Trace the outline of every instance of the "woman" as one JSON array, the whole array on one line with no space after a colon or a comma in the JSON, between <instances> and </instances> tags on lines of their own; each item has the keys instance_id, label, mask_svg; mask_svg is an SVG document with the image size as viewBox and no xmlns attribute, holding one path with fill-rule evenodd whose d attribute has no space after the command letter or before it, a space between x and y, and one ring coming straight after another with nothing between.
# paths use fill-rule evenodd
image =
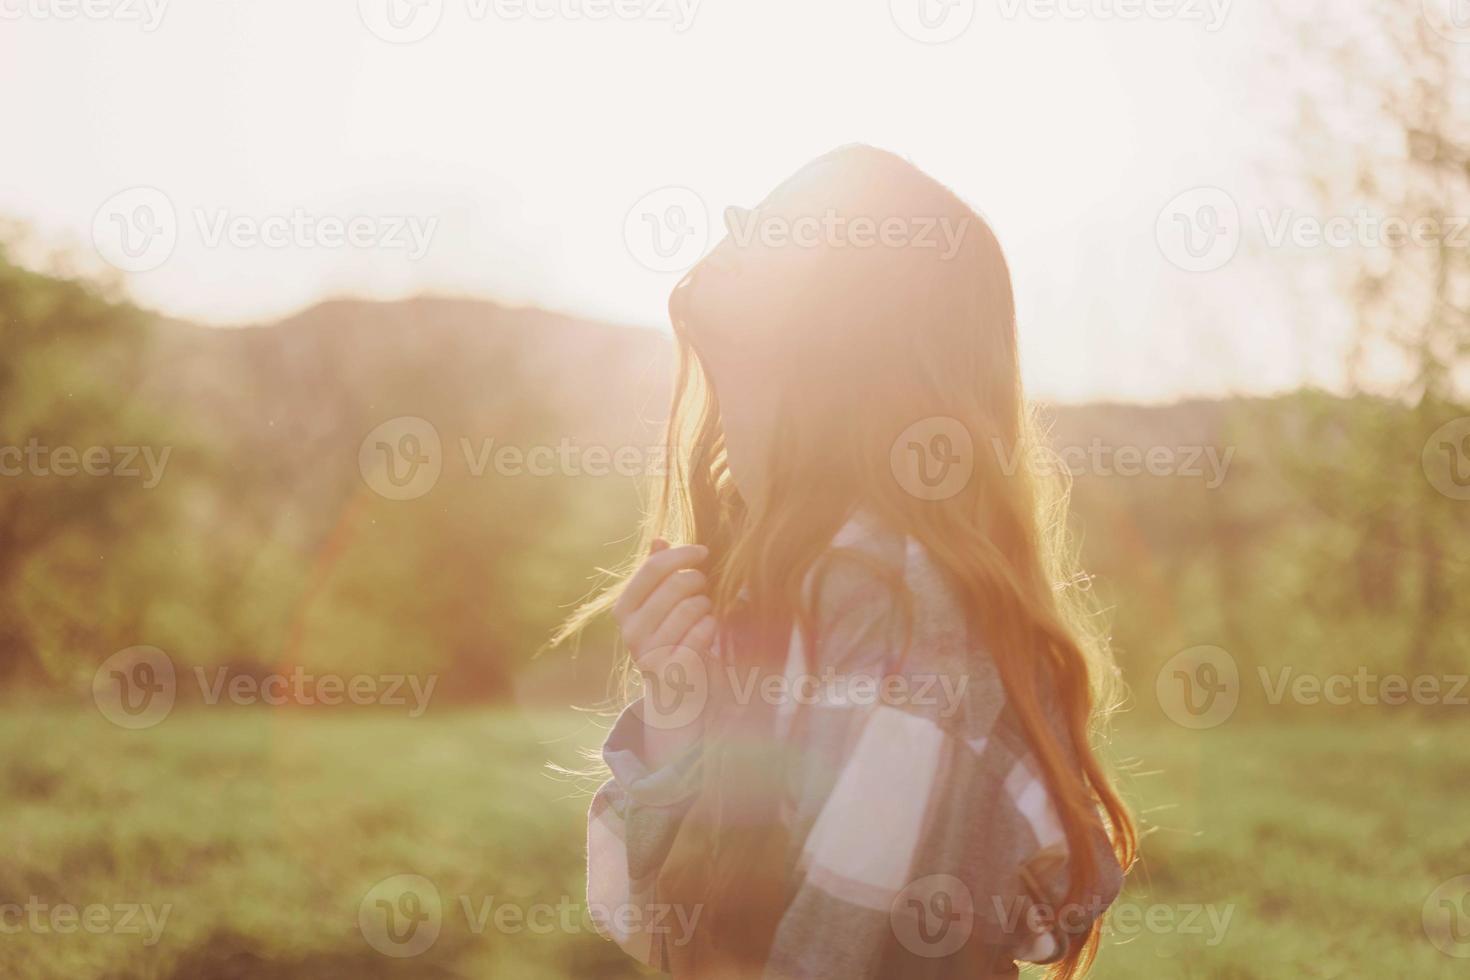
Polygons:
<instances>
[{"instance_id":1,"label":"woman","mask_svg":"<svg viewBox=\"0 0 1470 980\"><path fill-rule=\"evenodd\" d=\"M1131 821L1090 746L1111 671L1062 540L1065 501L1024 465L1038 447L1021 392L1010 276L997 241L982 219L946 189L897 156L860 145L824 155L784 183L754 212L728 212L730 235L677 286L669 304L681 358L667 437L670 462L638 556L621 581L577 612L560 636L571 636L599 612L612 611L648 694L621 714L603 749L610 775L589 812L589 907L600 931L643 962L681 977L1014 977L1018 961L1052 963L1055 976L1080 976L1095 956L1101 911L1116 897L1137 845Z\"/></svg>"}]
</instances>

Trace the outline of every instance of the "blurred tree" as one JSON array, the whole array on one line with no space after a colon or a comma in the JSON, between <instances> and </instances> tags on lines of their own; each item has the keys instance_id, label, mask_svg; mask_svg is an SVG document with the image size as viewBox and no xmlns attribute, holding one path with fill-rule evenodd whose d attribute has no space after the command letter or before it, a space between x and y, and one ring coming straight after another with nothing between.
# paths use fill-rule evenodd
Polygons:
<instances>
[{"instance_id":1,"label":"blurred tree","mask_svg":"<svg viewBox=\"0 0 1470 980\"><path fill-rule=\"evenodd\" d=\"M1333 418L1320 414L1307 420L1311 439L1323 448L1306 465L1296 464L1331 517L1354 533L1345 557L1355 600L1370 609L1397 610L1408 627L1403 633L1405 665L1415 672L1427 671L1451 652L1465 654L1464 637L1449 630L1455 601L1454 582L1466 574L1465 558L1445 547L1467 530L1467 505L1438 491L1422 472L1421 455L1432 432L1465 411L1463 389L1470 366L1470 107L1470 45L1455 42L1453 21L1438 22L1439 5L1418 0L1392 0L1343 13L1338 5L1286 8L1307 59L1296 75L1307 80L1300 104L1297 138L1322 214L1364 218L1353 248L1334 250L1358 323L1348 365L1350 394L1364 395L1367 410Z\"/></svg>"},{"instance_id":2,"label":"blurred tree","mask_svg":"<svg viewBox=\"0 0 1470 980\"><path fill-rule=\"evenodd\" d=\"M146 449L157 461L167 447L167 429L131 403L148 342L144 316L133 307L111 301L85 281L44 276L16 267L0 250L0 405L0 556L0 677L51 673L64 648L93 634L104 604L118 600L102 584L117 579L113 567L121 557L109 547L126 532L146 535L163 516L146 486ZM136 617L137 606L117 601L114 617ZM88 450L106 451L106 463L94 452L90 474L81 467ZM137 468L136 478L119 471Z\"/></svg>"}]
</instances>

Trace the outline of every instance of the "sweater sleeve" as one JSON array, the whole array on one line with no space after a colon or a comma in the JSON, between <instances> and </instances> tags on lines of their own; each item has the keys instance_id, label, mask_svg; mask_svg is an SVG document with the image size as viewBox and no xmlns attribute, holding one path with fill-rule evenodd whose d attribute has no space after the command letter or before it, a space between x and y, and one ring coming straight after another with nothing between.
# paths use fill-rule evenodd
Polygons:
<instances>
[{"instance_id":1,"label":"sweater sleeve","mask_svg":"<svg viewBox=\"0 0 1470 980\"><path fill-rule=\"evenodd\" d=\"M797 727L803 766L793 825L798 830L792 898L776 931L766 971L770 978L927 978L1015 976L1016 961L1055 961L1116 895L1122 878L1108 851L1095 903L1064 916L1055 911L1067 884L1067 843L1045 784L1009 707L995 665L969 641L963 621L919 556L910 552L905 577L916 602L901 612L881 597L887 591L860 570L829 575L817 600L819 635L806 647L807 669L837 680L820 702L804 707Z\"/></svg>"},{"instance_id":2,"label":"sweater sleeve","mask_svg":"<svg viewBox=\"0 0 1470 980\"><path fill-rule=\"evenodd\" d=\"M674 919L664 914L657 891L657 880L681 824L698 793L702 745L695 743L680 757L658 769L650 769L644 761L643 722L637 701L623 710L604 743L602 755L612 777L594 794L588 817L587 895L589 916L600 935L616 942L630 955L649 966L666 972L670 970L668 944L681 938L671 934Z\"/></svg>"}]
</instances>

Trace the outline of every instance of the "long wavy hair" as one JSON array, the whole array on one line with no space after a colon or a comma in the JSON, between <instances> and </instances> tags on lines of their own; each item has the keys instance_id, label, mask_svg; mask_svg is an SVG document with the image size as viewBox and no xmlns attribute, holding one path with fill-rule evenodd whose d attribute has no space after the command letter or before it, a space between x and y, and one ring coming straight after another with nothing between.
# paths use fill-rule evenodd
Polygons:
<instances>
[{"instance_id":1,"label":"long wavy hair","mask_svg":"<svg viewBox=\"0 0 1470 980\"><path fill-rule=\"evenodd\" d=\"M1114 704L1116 670L1068 536L1065 470L1031 465L1048 452L1021 386L1012 285L1001 247L985 221L955 195L902 158L870 147L852 145L815 160L760 204L760 223L822 227L817 241L739 245L727 239L678 286L670 303L679 356L666 439L668 467L654 485L639 548L609 586L575 611L553 642L569 639L612 604L622 583L656 539L708 545L711 595L725 644L732 621L752 618L774 637L786 623L817 636L809 580L842 523L857 510L921 544L945 574L994 662L1051 795L1069 846L1067 906L1086 904L1100 880L1095 842L1104 831L1123 869L1132 865L1138 842L1132 821L1093 747ZM704 904L701 976L712 962L758 967L782 911L785 851L776 813L780 788L765 778L749 744L765 722L758 705L728 706L711 716L705 735L705 792L682 830L659 886L668 894ZM732 476L717 385L724 360L739 361L773 402L765 449L742 493ZM915 483L904 440L926 419L964 427L972 473L951 493L930 493ZM1051 968L1054 977L1082 976L1097 953L1100 922ZM744 666L781 672L785 645L734 640L733 654ZM733 274L749 281L704 292L701 277ZM729 271L733 248L746 271ZM936 449L963 451L953 438Z\"/></svg>"}]
</instances>

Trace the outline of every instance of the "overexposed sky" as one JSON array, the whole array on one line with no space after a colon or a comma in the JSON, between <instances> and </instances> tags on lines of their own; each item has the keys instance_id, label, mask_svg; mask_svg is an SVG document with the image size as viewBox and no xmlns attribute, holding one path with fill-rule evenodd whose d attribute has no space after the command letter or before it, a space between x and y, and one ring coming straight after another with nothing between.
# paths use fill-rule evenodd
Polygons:
<instances>
[{"instance_id":1,"label":"overexposed sky","mask_svg":"<svg viewBox=\"0 0 1470 980\"><path fill-rule=\"evenodd\" d=\"M1017 281L1028 383L1042 397L1147 399L1274 389L1330 379L1337 363L1330 317L1303 325L1281 255L1255 256L1249 222L1237 257L1205 272L1172 262L1159 215L1183 191L1221 187L1246 214L1259 203L1258 166L1278 153L1284 119L1261 43L1271 24L1255 0L1153 0L1154 16L1123 17L1123 0L730 0L0 0L0 128L7 136L0 176L0 216L25 220L43 242L115 259L104 239L172 218L165 255L141 256L127 288L141 304L216 325L275 319L331 295L403 296L428 291L483 295L628 323L663 324L665 297L679 272L650 270L626 232L630 213L660 187L687 187L715 217L729 203L751 203L809 158L848 141L869 141L911 157L985 213L1007 247ZM332 222L356 226L355 245L332 238Z\"/></svg>"}]
</instances>

